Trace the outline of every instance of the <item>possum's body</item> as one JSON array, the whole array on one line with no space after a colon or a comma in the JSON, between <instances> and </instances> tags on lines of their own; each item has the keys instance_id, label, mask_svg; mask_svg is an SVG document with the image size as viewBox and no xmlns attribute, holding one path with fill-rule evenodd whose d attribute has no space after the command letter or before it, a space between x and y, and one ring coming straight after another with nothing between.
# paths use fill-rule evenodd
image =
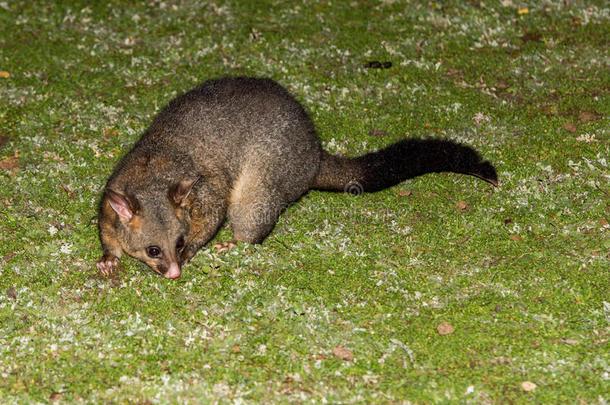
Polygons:
<instances>
[{"instance_id":1,"label":"possum's body","mask_svg":"<svg viewBox=\"0 0 610 405\"><path fill-rule=\"evenodd\" d=\"M171 278L179 277L181 266L192 258L196 252L212 238L221 224L228 218L233 229L235 241L259 243L269 234L283 209L311 189L361 191L377 191L424 173L446 171L475 175L494 184L497 180L495 169L471 148L445 140L406 140L358 158L349 158L331 155L323 150L312 123L302 106L282 87L272 80L240 77L209 81L170 102L155 118L146 132L119 164L107 184L100 208L100 235L104 252L97 266L104 274L113 271L123 251L145 262L157 272Z\"/></svg>"}]
</instances>

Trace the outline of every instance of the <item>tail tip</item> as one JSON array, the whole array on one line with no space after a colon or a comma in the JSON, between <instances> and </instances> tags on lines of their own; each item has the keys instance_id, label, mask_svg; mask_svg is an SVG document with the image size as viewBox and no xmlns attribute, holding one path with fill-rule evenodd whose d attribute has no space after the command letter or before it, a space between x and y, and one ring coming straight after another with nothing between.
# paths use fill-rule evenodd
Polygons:
<instances>
[{"instance_id":1,"label":"tail tip","mask_svg":"<svg viewBox=\"0 0 610 405\"><path fill-rule=\"evenodd\" d=\"M498 179L496 170L494 166L488 161L484 161L479 164L475 172L471 174L491 184L496 187L498 187Z\"/></svg>"}]
</instances>

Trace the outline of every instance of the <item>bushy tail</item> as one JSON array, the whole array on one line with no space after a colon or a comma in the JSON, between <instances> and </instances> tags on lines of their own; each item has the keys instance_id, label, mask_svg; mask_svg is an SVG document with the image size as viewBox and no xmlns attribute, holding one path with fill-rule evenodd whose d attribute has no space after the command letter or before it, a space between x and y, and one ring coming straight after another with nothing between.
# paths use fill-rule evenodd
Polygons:
<instances>
[{"instance_id":1,"label":"bushy tail","mask_svg":"<svg viewBox=\"0 0 610 405\"><path fill-rule=\"evenodd\" d=\"M397 184L407 179L428 173L437 172L452 172L473 175L497 186L497 174L493 165L487 161L483 161L479 154L472 148L447 140L425 139L407 139L394 144L381 150L354 158L332 155L326 152L322 154L320 170L313 184L312 189L343 191L355 194L378 191Z\"/></svg>"}]
</instances>

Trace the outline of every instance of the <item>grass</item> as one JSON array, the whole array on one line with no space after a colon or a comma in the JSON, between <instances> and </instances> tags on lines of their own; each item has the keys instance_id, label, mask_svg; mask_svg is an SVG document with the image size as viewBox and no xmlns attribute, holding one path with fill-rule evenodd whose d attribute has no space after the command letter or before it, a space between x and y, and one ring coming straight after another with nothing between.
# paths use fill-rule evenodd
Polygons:
<instances>
[{"instance_id":1,"label":"grass","mask_svg":"<svg viewBox=\"0 0 610 405\"><path fill-rule=\"evenodd\" d=\"M406 2L402 1L304 2L203 2L167 0L130 5L122 2L0 2L0 187L0 402L165 403L213 402L382 403L604 403L610 399L609 192L609 66L610 10L604 2ZM163 280L132 259L123 259L121 273L108 279L96 273L94 263L100 254L95 209L105 180L157 111L176 95L209 78L228 74L272 77L288 88L309 110L327 150L356 156L408 136L448 137L474 146L499 169L500 187L495 189L476 179L452 174L427 175L378 193L358 197L313 191L285 212L271 236L260 246L242 246L222 256L203 248L177 281ZM354 353L352 362L336 358L332 351L339 344ZM441 337L436 329L441 322L452 324L455 332ZM393 62L389 69L365 68L369 61ZM232 234L226 225L214 241L228 240ZM522 388L527 380L537 386L529 392Z\"/></svg>"}]
</instances>

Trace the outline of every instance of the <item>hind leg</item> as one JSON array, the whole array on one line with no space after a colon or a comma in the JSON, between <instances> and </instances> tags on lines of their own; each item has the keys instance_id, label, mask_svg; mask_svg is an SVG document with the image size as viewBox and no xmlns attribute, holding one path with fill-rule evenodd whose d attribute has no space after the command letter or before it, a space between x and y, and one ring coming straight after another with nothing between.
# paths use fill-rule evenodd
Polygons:
<instances>
[{"instance_id":1,"label":"hind leg","mask_svg":"<svg viewBox=\"0 0 610 405\"><path fill-rule=\"evenodd\" d=\"M249 243L261 243L273 229L279 216L286 207L306 193L318 171L319 162L315 159L319 158L319 150L315 149L315 142L304 141L296 138L300 136L307 138L307 134L297 132L293 134L284 134L272 142L262 142L251 147L247 154L249 158L244 162L239 175L232 185L231 193L229 197L228 216L234 232L234 240Z\"/></svg>"},{"instance_id":2,"label":"hind leg","mask_svg":"<svg viewBox=\"0 0 610 405\"><path fill-rule=\"evenodd\" d=\"M247 199L243 199L230 205L229 210L229 217L234 234L234 241L245 242L255 244L261 243L273 229L281 212L285 208L283 203L276 201L270 201L269 196L254 195L250 195Z\"/></svg>"},{"instance_id":3,"label":"hind leg","mask_svg":"<svg viewBox=\"0 0 610 405\"><path fill-rule=\"evenodd\" d=\"M279 216L286 206L301 196L306 190L306 186L295 183L287 185L286 179L281 177L283 173L277 173L268 167L256 169L251 167L243 171L233 187L230 197L230 204L228 208L228 215L234 234L234 241L253 243L261 243L272 230L276 223Z\"/></svg>"},{"instance_id":4,"label":"hind leg","mask_svg":"<svg viewBox=\"0 0 610 405\"><path fill-rule=\"evenodd\" d=\"M257 203L249 204L240 203L229 206L229 218L234 234L233 240L221 242L213 246L216 250L218 254L228 251L237 246L237 242L244 242L252 244L257 244L263 241L273 228L281 211L274 208L266 204L264 206Z\"/></svg>"}]
</instances>

